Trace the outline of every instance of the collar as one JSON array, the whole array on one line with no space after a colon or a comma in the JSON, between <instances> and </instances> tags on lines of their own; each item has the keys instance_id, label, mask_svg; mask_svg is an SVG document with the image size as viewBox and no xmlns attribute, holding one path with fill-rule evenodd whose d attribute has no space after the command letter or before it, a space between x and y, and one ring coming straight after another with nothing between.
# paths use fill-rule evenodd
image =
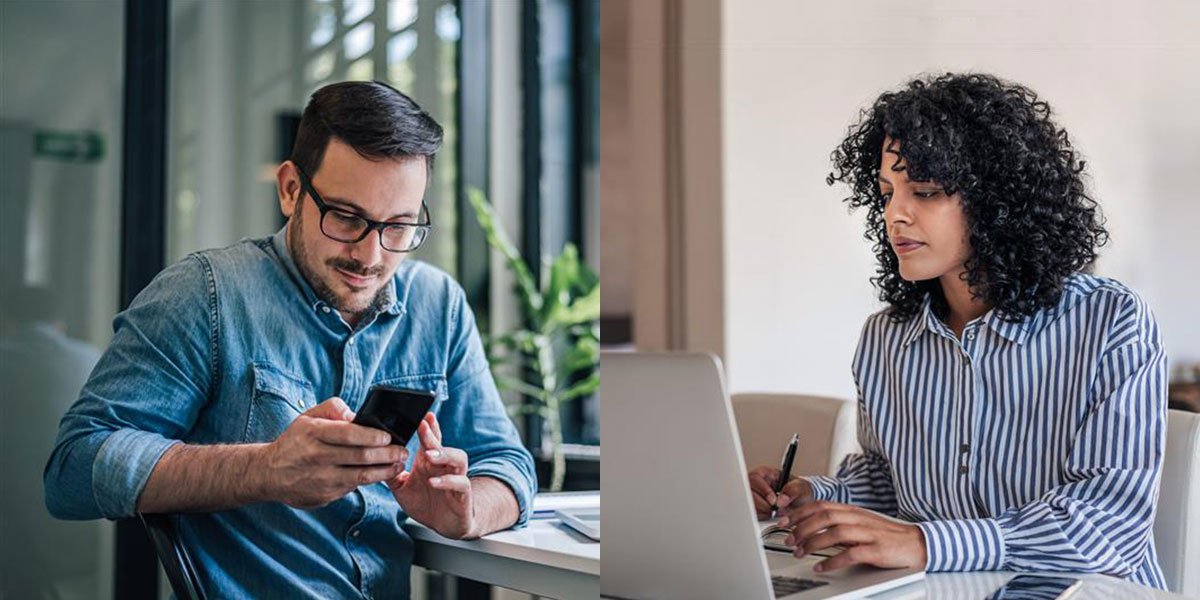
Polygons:
<instances>
[{"instance_id":1,"label":"collar","mask_svg":"<svg viewBox=\"0 0 1200 600\"><path fill-rule=\"evenodd\" d=\"M285 270L296 283L308 304L315 312L328 304L317 297L309 282L302 276L290 253L286 238L287 230L289 225L285 225L270 238L271 246ZM381 312L398 316L404 312L404 306L407 295L407 288L401 289L396 283L399 275L411 267L406 259L398 268L396 272L386 285L383 291L384 295L384 307Z\"/></svg>"},{"instance_id":2,"label":"collar","mask_svg":"<svg viewBox=\"0 0 1200 600\"><path fill-rule=\"evenodd\" d=\"M1014 321L1005 320L1002 315L993 309L988 311L983 317L983 322L999 335L1019 345L1025 344L1030 336L1034 322L1038 315L1027 316Z\"/></svg>"},{"instance_id":3,"label":"collar","mask_svg":"<svg viewBox=\"0 0 1200 600\"><path fill-rule=\"evenodd\" d=\"M917 339L921 334L928 332L954 338L953 334L942 320L936 316L932 308L931 296L927 293L919 311L908 323L903 337L902 346L906 347ZM1024 344L1028 339L1033 328L1033 322L1037 315L1027 317L1015 322L1004 320L996 310L992 309L978 319L998 334L1008 340L1018 344Z\"/></svg>"},{"instance_id":4,"label":"collar","mask_svg":"<svg viewBox=\"0 0 1200 600\"><path fill-rule=\"evenodd\" d=\"M937 333L942 333L945 327L932 311L930 294L926 294L921 306L917 313L907 321L902 343L902 347L906 347L916 340L920 335L926 332Z\"/></svg>"}]
</instances>

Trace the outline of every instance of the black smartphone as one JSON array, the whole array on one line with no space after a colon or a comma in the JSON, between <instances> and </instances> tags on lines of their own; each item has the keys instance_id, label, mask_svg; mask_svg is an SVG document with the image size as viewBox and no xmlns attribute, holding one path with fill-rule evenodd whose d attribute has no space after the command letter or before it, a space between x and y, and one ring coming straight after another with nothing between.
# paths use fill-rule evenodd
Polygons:
<instances>
[{"instance_id":1,"label":"black smartphone","mask_svg":"<svg viewBox=\"0 0 1200 600\"><path fill-rule=\"evenodd\" d=\"M1005 585L995 591L987 600L1063 600L1074 594L1082 584L1081 580L1067 577L1032 575L1019 575L1009 580Z\"/></svg>"},{"instance_id":2,"label":"black smartphone","mask_svg":"<svg viewBox=\"0 0 1200 600\"><path fill-rule=\"evenodd\" d=\"M391 434L393 444L405 446L414 434L423 418L434 402L435 394L427 391L379 386L371 389L365 402L357 413L353 422L357 424L381 429Z\"/></svg>"}]
</instances>

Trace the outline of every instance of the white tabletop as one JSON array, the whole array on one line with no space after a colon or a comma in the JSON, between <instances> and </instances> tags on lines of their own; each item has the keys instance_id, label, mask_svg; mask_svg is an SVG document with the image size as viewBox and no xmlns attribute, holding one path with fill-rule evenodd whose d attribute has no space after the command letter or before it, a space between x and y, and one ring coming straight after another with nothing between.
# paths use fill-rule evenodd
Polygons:
<instances>
[{"instance_id":1,"label":"white tabletop","mask_svg":"<svg viewBox=\"0 0 1200 600\"><path fill-rule=\"evenodd\" d=\"M1177 600L1184 597L1169 592L1153 589L1135 583L1105 575L1074 573L1019 573L1007 571L980 572L927 573L923 580L873 595L868 597L880 600L913 600L924 599L943 600L982 599L988 597L1010 579L1021 574L1054 576L1081 579L1083 584L1077 593L1071 596L1071 600ZM791 557L786 553L767 551L768 564L773 569L783 566Z\"/></svg>"},{"instance_id":2,"label":"white tabletop","mask_svg":"<svg viewBox=\"0 0 1200 600\"><path fill-rule=\"evenodd\" d=\"M928 573L924 580L872 596L871 598L881 600L911 600L921 599L954 600L969 598L985 599L1018 573L1010 572L970 572L966 573ZM1071 596L1071 600L1162 600L1183 598L1182 596L1150 588L1124 580L1097 574L1049 573L1037 573L1043 575L1081 579L1083 584L1077 593Z\"/></svg>"},{"instance_id":3,"label":"white tabletop","mask_svg":"<svg viewBox=\"0 0 1200 600\"><path fill-rule=\"evenodd\" d=\"M600 559L600 544L565 526L557 518L531 519L523 529L502 531L474 540L451 540L416 522L410 521L404 527L416 543L414 563L423 567L537 595L555 598L599 597Z\"/></svg>"},{"instance_id":4,"label":"white tabletop","mask_svg":"<svg viewBox=\"0 0 1200 600\"><path fill-rule=\"evenodd\" d=\"M507 530L491 534L475 540L453 540L445 538L423 525L411 521L404 527L414 539L435 544L564 569L596 576L600 576L600 543L592 540L561 524L558 519L531 519L526 527L516 530Z\"/></svg>"}]
</instances>

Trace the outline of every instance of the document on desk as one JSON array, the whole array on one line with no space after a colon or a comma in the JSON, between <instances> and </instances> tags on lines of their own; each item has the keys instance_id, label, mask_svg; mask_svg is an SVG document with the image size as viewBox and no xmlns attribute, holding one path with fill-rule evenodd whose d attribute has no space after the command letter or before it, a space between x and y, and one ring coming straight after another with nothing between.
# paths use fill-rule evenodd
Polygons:
<instances>
[{"instance_id":1,"label":"document on desk","mask_svg":"<svg viewBox=\"0 0 1200 600\"><path fill-rule=\"evenodd\" d=\"M794 547L784 543L791 532L788 528L778 527L776 519L764 525L760 532L760 536L763 542L763 546L768 550L791 553L794 551ZM842 546L832 546L830 548L811 553L812 555L830 557L846 549Z\"/></svg>"},{"instance_id":2,"label":"document on desk","mask_svg":"<svg viewBox=\"0 0 1200 600\"><path fill-rule=\"evenodd\" d=\"M536 495L533 501L533 507L532 518L537 519L555 518L555 511L570 509L600 509L600 491L585 491L578 492L542 493Z\"/></svg>"}]
</instances>

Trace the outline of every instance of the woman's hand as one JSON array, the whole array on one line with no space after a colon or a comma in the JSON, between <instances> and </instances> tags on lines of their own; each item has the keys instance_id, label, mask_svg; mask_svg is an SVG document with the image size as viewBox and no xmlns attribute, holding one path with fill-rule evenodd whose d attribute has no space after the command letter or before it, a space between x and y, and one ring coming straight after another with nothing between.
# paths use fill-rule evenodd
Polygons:
<instances>
[{"instance_id":1,"label":"woman's hand","mask_svg":"<svg viewBox=\"0 0 1200 600\"><path fill-rule=\"evenodd\" d=\"M895 521L863 508L844 504L823 501L802 504L790 510L779 522L779 526L793 530L785 543L795 547L794 554L798 557L835 546L844 546L845 550L815 565L814 571L828 571L858 564L864 564L884 568L925 568L927 561L927 549L922 531L915 525Z\"/></svg>"},{"instance_id":2,"label":"woman's hand","mask_svg":"<svg viewBox=\"0 0 1200 600\"><path fill-rule=\"evenodd\" d=\"M802 478L794 477L785 485L777 497L773 489L781 474L780 469L768 466L758 466L749 473L749 482L756 513L759 520L765 520L772 517L772 510L776 508L781 512L790 507L811 500L812 494L810 484Z\"/></svg>"}]
</instances>

